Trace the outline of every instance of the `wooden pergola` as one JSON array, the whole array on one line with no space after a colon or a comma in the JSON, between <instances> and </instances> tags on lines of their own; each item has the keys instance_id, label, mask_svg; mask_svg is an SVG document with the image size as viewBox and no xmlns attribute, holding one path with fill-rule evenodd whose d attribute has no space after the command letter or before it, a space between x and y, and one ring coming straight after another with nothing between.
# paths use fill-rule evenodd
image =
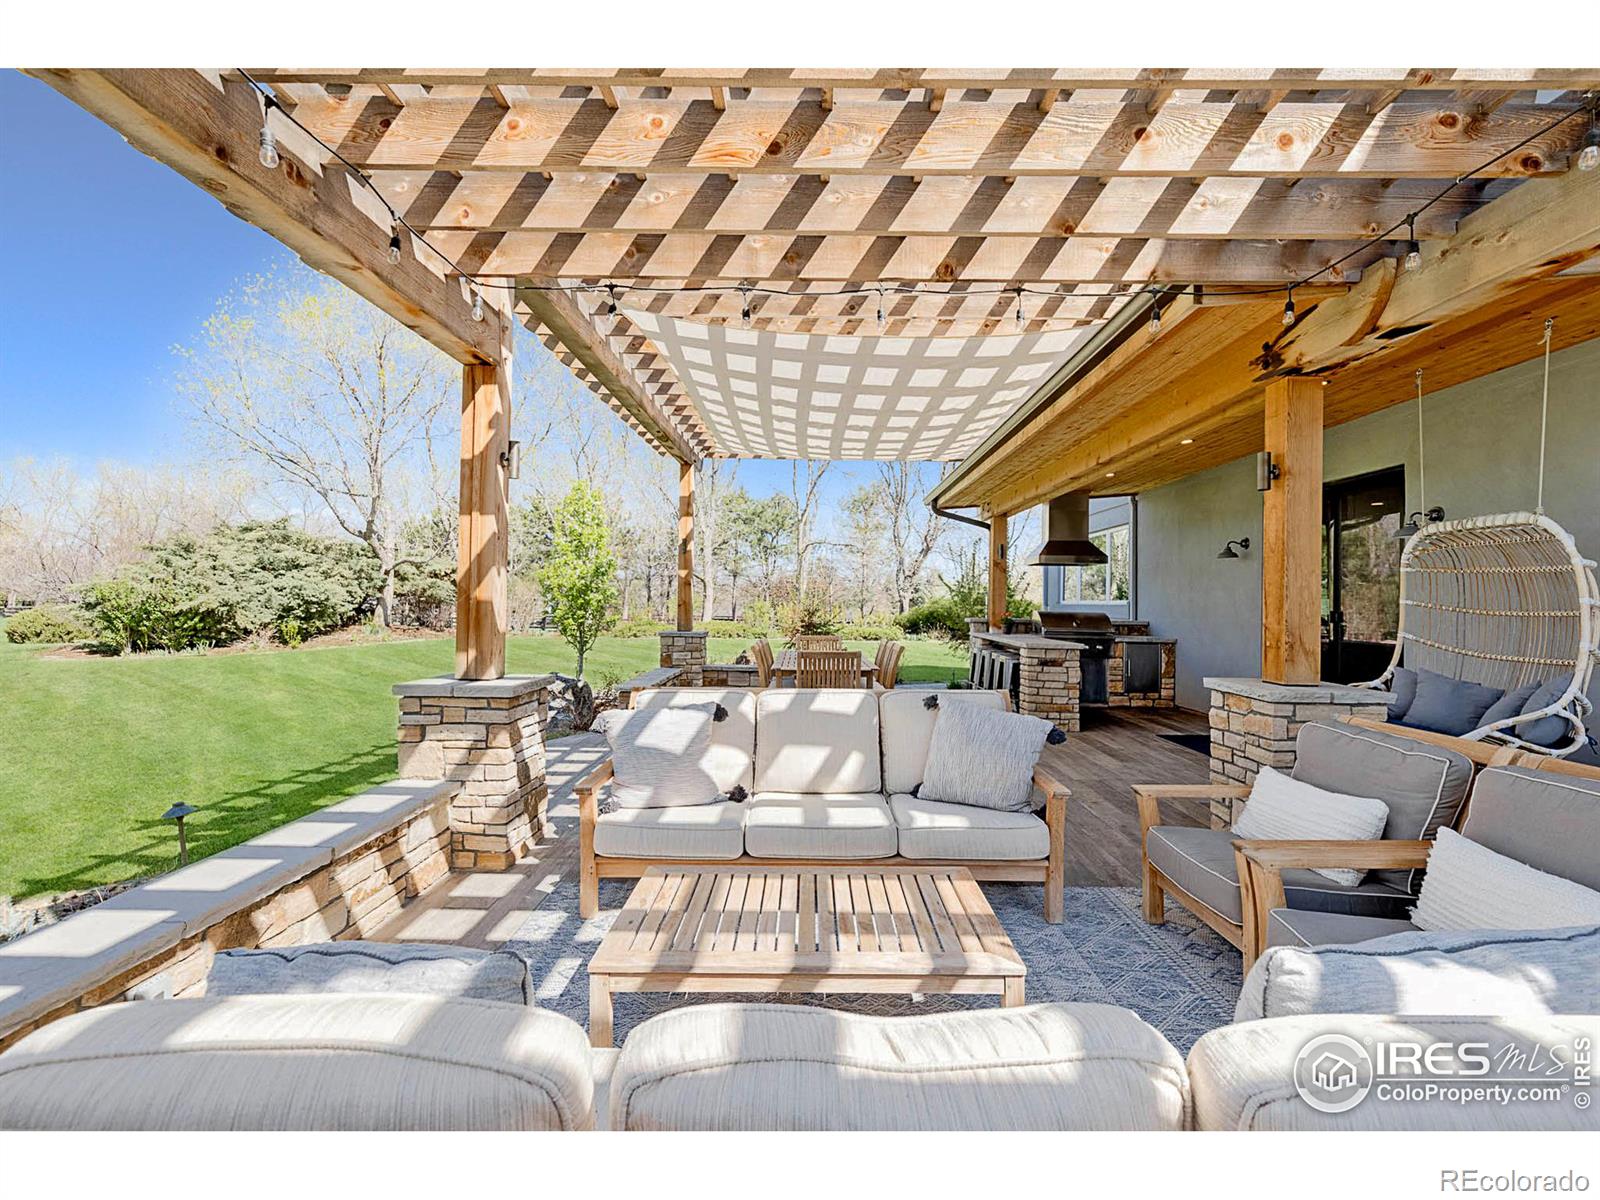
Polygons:
<instances>
[{"instance_id":1,"label":"wooden pergola","mask_svg":"<svg viewBox=\"0 0 1600 1200\"><path fill-rule=\"evenodd\" d=\"M1600 172L1569 172L1600 69L648 69L40 70L33 73L463 364L457 675L490 680L504 673L510 331L520 320L655 449L681 463L678 622L689 628L694 463L729 452L708 427L691 386L631 314L785 334L975 339L1084 328L1083 347L940 488L940 505L980 508L991 523L992 595L1004 596L1006 516L1063 491L1133 492L1267 445L1283 471L1267 505L1267 672L1287 683L1315 677L1321 428L1407 398L1394 384L1418 355L1456 348L1443 372L1481 374L1538 350L1521 325L1555 312L1562 344L1596 335L1597 286L1582 264L1600 250ZM282 161L269 170L256 157L263 121L276 134ZM1423 265L1401 272L1396 256L1414 235ZM1282 325L1283 289L1296 283L1297 322ZM396 216L404 222L400 263L387 258Z\"/></svg>"}]
</instances>

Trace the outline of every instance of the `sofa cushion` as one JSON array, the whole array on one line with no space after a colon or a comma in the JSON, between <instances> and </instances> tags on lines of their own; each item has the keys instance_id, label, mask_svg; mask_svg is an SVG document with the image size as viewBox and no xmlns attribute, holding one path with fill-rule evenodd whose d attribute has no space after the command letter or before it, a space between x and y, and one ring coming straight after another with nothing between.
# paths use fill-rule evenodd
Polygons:
<instances>
[{"instance_id":1,"label":"sofa cushion","mask_svg":"<svg viewBox=\"0 0 1600 1200\"><path fill-rule=\"evenodd\" d=\"M1331 791L1382 799L1388 806L1391 814L1383 832L1384 839L1415 840L1431 838L1440 826L1452 826L1473 780L1473 763L1459 752L1401 736L1343 723L1312 722L1302 727L1296 738L1296 761L1291 777ZM1421 878L1418 870L1378 870L1370 876L1415 894Z\"/></svg>"},{"instance_id":2,"label":"sofa cushion","mask_svg":"<svg viewBox=\"0 0 1600 1200\"><path fill-rule=\"evenodd\" d=\"M715 714L724 711L708 700L690 705L660 704L644 710L610 710L599 715L594 726L606 736L611 750L615 775L610 788L611 800L617 808L630 809L706 805L718 802L720 789L706 766Z\"/></svg>"},{"instance_id":3,"label":"sofa cushion","mask_svg":"<svg viewBox=\"0 0 1600 1200\"><path fill-rule=\"evenodd\" d=\"M635 694L632 706L636 710L665 706L674 707L710 703L722 706L727 715L724 720L712 724L709 746L701 763L714 780L719 791L725 793L740 785L748 792L754 790L754 767L757 691L752 688L702 688L647 689Z\"/></svg>"},{"instance_id":4,"label":"sofa cushion","mask_svg":"<svg viewBox=\"0 0 1600 1200\"><path fill-rule=\"evenodd\" d=\"M651 809L621 809L598 816L594 832L594 847L596 855L619 858L732 860L743 853L744 805L726 801L716 804L688 807Z\"/></svg>"},{"instance_id":5,"label":"sofa cushion","mask_svg":"<svg viewBox=\"0 0 1600 1200\"><path fill-rule=\"evenodd\" d=\"M1180 1056L1161 1035L1125 1008L1092 1004L1033 1005L1020 1008L883 1018L805 1006L737 1004L683 1007L650 1019L628 1037L611 1083L611 1127L621 1130L1179 1130L1185 1123L1188 1085Z\"/></svg>"},{"instance_id":6,"label":"sofa cushion","mask_svg":"<svg viewBox=\"0 0 1600 1200\"><path fill-rule=\"evenodd\" d=\"M90 1009L43 1026L0 1056L0 1128L43 1130L473 1130L584 1129L592 1125L592 1090L587 1039L579 1025L553 1012L476 1000L348 994L247 996L129 1002Z\"/></svg>"},{"instance_id":7,"label":"sofa cushion","mask_svg":"<svg viewBox=\"0 0 1600 1200\"><path fill-rule=\"evenodd\" d=\"M1330 791L1279 773L1270 766L1260 767L1243 813L1232 829L1242 839L1367 841L1379 839L1388 820L1388 809L1382 800ZM1356 886L1366 873L1359 869L1314 868L1316 873L1345 886Z\"/></svg>"},{"instance_id":8,"label":"sofa cushion","mask_svg":"<svg viewBox=\"0 0 1600 1200\"><path fill-rule=\"evenodd\" d=\"M1163 826L1150 829L1146 849L1153 865L1197 901L1234 924L1242 923L1242 909L1233 844L1236 838L1230 831L1191 827ZM1282 873L1286 899L1290 907L1378 916L1402 917L1412 901L1403 891L1372 878L1354 887L1343 887L1310 870L1290 869Z\"/></svg>"},{"instance_id":9,"label":"sofa cushion","mask_svg":"<svg viewBox=\"0 0 1600 1200\"><path fill-rule=\"evenodd\" d=\"M1442 830L1429 856L1428 868L1411 921L1421 929L1441 931L1547 929L1600 923L1600 891L1531 867L1449 830Z\"/></svg>"},{"instance_id":10,"label":"sofa cushion","mask_svg":"<svg viewBox=\"0 0 1600 1200\"><path fill-rule=\"evenodd\" d=\"M920 792L928 798L1010 812L1027 812L1033 808L1033 772L1048 738L1055 728L1051 722L1025 714L993 711L972 705L955 704L939 709L940 716L934 728Z\"/></svg>"},{"instance_id":11,"label":"sofa cushion","mask_svg":"<svg viewBox=\"0 0 1600 1200\"><path fill-rule=\"evenodd\" d=\"M1030 813L1014 813L948 803L902 794L890 796L889 804L898 832L899 854L905 858L919 860L1035 860L1049 857L1049 830L1044 821Z\"/></svg>"},{"instance_id":12,"label":"sofa cushion","mask_svg":"<svg viewBox=\"0 0 1600 1200\"><path fill-rule=\"evenodd\" d=\"M1267 949L1245 979L1235 1014L1235 1021L1315 1013L1360 1012L1398 1015L1471 1014L1486 1016L1600 1012L1600 925L1559 931L1440 933L1411 930L1351 945L1279 946Z\"/></svg>"},{"instance_id":13,"label":"sofa cushion","mask_svg":"<svg viewBox=\"0 0 1600 1200\"><path fill-rule=\"evenodd\" d=\"M895 823L884 797L878 793L814 795L775 791L757 793L746 807L744 834L745 850L754 857L833 860L893 857L898 845Z\"/></svg>"},{"instance_id":14,"label":"sofa cushion","mask_svg":"<svg viewBox=\"0 0 1600 1200\"><path fill-rule=\"evenodd\" d=\"M1268 915L1266 937L1268 946L1307 946L1352 944L1395 934L1415 931L1416 927L1408 919L1360 916L1311 910L1273 909Z\"/></svg>"},{"instance_id":15,"label":"sofa cushion","mask_svg":"<svg viewBox=\"0 0 1600 1200\"><path fill-rule=\"evenodd\" d=\"M757 698L757 725L755 791L824 794L880 792L881 780L877 696L868 689L765 689Z\"/></svg>"},{"instance_id":16,"label":"sofa cushion","mask_svg":"<svg viewBox=\"0 0 1600 1200\"><path fill-rule=\"evenodd\" d=\"M1503 696L1503 690L1463 680L1456 680L1419 667L1416 694L1401 723L1411 727L1457 736L1468 734L1482 725L1484 713Z\"/></svg>"},{"instance_id":17,"label":"sofa cushion","mask_svg":"<svg viewBox=\"0 0 1600 1200\"><path fill-rule=\"evenodd\" d=\"M1301 1051L1321 1035L1340 1035L1356 1045L1369 1048L1379 1042L1411 1047L1421 1043L1425 1054L1435 1044L1485 1043L1515 1065L1470 1082L1493 1082L1494 1074L1524 1074L1527 1062L1549 1062L1553 1048L1569 1055L1577 1038L1600 1038L1600 1016L1384 1017L1382 1015L1312 1015L1226 1025L1203 1036L1187 1056L1195 1124L1199 1130L1595 1130L1595 1109L1574 1104L1570 1094L1554 1088L1549 1095L1508 1104L1492 1100L1463 1103L1449 1092L1427 1099L1381 1099L1375 1090L1344 1112L1319 1112L1303 1099L1296 1087L1296 1062L1304 1075L1317 1058L1302 1059ZM1353 1098L1354 1093L1336 1093L1334 1099Z\"/></svg>"},{"instance_id":18,"label":"sofa cushion","mask_svg":"<svg viewBox=\"0 0 1600 1200\"><path fill-rule=\"evenodd\" d=\"M1004 692L967 689L933 691L918 689L896 688L883 691L879 699L883 765L883 790L889 794L909 793L922 783L932 734L942 706L953 703L965 703L996 711L1007 711L1007 698ZM929 708L926 703L930 696L938 700L939 707Z\"/></svg>"},{"instance_id":19,"label":"sofa cushion","mask_svg":"<svg viewBox=\"0 0 1600 1200\"><path fill-rule=\"evenodd\" d=\"M387 943L349 940L292 947L224 950L216 953L207 978L206 996L309 993L400 993L488 1000L512 1004L533 1005L533 988L526 961L514 953L425 943Z\"/></svg>"},{"instance_id":20,"label":"sofa cushion","mask_svg":"<svg viewBox=\"0 0 1600 1200\"><path fill-rule=\"evenodd\" d=\"M1463 832L1470 840L1536 868L1600 891L1600 785L1600 779L1588 779L1523 768L1490 767L1479 773Z\"/></svg>"}]
</instances>

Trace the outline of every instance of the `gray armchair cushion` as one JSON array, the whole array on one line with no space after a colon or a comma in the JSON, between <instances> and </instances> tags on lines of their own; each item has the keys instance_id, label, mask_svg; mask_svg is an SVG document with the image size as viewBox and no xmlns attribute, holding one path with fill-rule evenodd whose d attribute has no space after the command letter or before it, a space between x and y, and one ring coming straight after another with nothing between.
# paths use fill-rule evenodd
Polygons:
<instances>
[{"instance_id":1,"label":"gray armchair cushion","mask_svg":"<svg viewBox=\"0 0 1600 1200\"><path fill-rule=\"evenodd\" d=\"M1242 923L1242 907L1233 844L1236 839L1229 831L1192 827L1166 826L1151 828L1147 842L1148 858L1165 876L1194 899L1235 925ZM1290 907L1376 916L1402 916L1412 898L1396 887L1370 878L1355 887L1341 886L1313 871L1293 869L1282 872L1286 899Z\"/></svg>"},{"instance_id":2,"label":"gray armchair cushion","mask_svg":"<svg viewBox=\"0 0 1600 1200\"><path fill-rule=\"evenodd\" d=\"M1513 767L1490 767L1479 773L1463 834L1472 841L1536 869L1600 892L1600 781Z\"/></svg>"},{"instance_id":3,"label":"gray armchair cushion","mask_svg":"<svg viewBox=\"0 0 1600 1200\"><path fill-rule=\"evenodd\" d=\"M1404 737L1345 723L1312 722L1302 727L1297 737L1297 761L1291 773L1294 778L1331 791L1382 799L1390 808L1390 818L1382 834L1385 840L1430 839L1440 827L1453 825L1473 779L1473 763L1457 751ZM1368 875L1414 895L1421 883L1419 870L1379 870Z\"/></svg>"},{"instance_id":4,"label":"gray armchair cushion","mask_svg":"<svg viewBox=\"0 0 1600 1200\"><path fill-rule=\"evenodd\" d=\"M1407 711L1402 723L1411 727L1457 736L1468 734L1481 726L1484 713L1503 695L1502 690L1462 680L1456 680L1419 668L1415 699Z\"/></svg>"},{"instance_id":5,"label":"gray armchair cushion","mask_svg":"<svg viewBox=\"0 0 1600 1200\"><path fill-rule=\"evenodd\" d=\"M399 993L484 1000L531 1006L535 1000L527 962L514 953L425 943L394 944L351 940L276 949L233 949L217 953L207 979L207 996L308 993Z\"/></svg>"},{"instance_id":6,"label":"gray armchair cushion","mask_svg":"<svg viewBox=\"0 0 1600 1200\"><path fill-rule=\"evenodd\" d=\"M1268 915L1266 934L1267 946L1309 946L1354 944L1399 933L1412 932L1417 928L1407 919L1371 917L1306 910L1274 909Z\"/></svg>"},{"instance_id":7,"label":"gray armchair cushion","mask_svg":"<svg viewBox=\"0 0 1600 1200\"><path fill-rule=\"evenodd\" d=\"M1439 1014L1498 1016L1577 1014L1600 1011L1600 926L1558 930L1442 932L1409 931L1349 945L1278 946L1267 949L1246 978L1235 1013L1235 1021L1317 1013L1356 1012L1414 1016Z\"/></svg>"}]
</instances>

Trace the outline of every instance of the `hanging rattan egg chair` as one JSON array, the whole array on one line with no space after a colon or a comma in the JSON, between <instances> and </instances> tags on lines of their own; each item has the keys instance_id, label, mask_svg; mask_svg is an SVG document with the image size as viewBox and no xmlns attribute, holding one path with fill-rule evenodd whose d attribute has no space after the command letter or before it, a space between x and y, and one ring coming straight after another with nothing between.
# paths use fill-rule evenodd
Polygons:
<instances>
[{"instance_id":1,"label":"hanging rattan egg chair","mask_svg":"<svg viewBox=\"0 0 1600 1200\"><path fill-rule=\"evenodd\" d=\"M1553 756L1569 755L1586 743L1585 718L1593 707L1585 694L1599 655L1600 591L1596 586L1595 563L1582 557L1570 533L1541 513L1518 512L1425 525L1407 541L1401 557L1399 627L1393 659L1383 675L1362 687L1388 687L1396 667L1418 668L1507 691L1536 682L1566 681L1561 695L1543 707L1485 725L1464 736L1471 740L1490 740ZM1566 722L1570 735L1551 745L1533 744L1517 734L1544 717Z\"/></svg>"}]
</instances>

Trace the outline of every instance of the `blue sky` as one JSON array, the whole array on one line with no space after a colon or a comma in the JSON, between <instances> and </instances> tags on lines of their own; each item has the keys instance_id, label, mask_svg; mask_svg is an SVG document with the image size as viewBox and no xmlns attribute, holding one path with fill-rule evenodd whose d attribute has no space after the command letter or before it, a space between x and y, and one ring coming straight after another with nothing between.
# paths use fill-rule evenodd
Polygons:
<instances>
[{"instance_id":1,"label":"blue sky","mask_svg":"<svg viewBox=\"0 0 1600 1200\"><path fill-rule=\"evenodd\" d=\"M85 468L104 458L144 464L183 458L186 423L173 398L174 346L193 339L218 298L238 280L294 258L275 239L239 220L189 181L129 147L120 135L48 87L14 71L0 70L0 226L13 232L0 266L0 458L68 456ZM756 495L789 488L789 463L741 462L738 479ZM825 495L835 501L873 470L868 464L838 464L825 484ZM518 351L544 353L530 337Z\"/></svg>"}]
</instances>

